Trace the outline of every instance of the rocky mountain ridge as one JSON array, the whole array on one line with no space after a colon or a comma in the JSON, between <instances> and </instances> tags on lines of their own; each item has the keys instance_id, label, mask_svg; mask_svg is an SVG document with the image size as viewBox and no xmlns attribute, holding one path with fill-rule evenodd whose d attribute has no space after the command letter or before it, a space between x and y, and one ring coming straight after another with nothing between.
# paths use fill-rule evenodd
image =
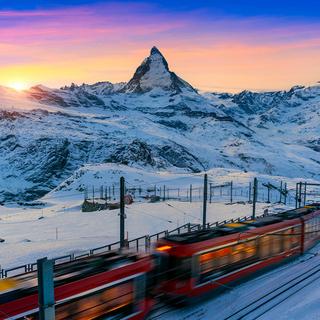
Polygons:
<instances>
[{"instance_id":1,"label":"rocky mountain ridge","mask_svg":"<svg viewBox=\"0 0 320 320\"><path fill-rule=\"evenodd\" d=\"M53 189L84 164L107 163L119 163L149 170L167 170L175 172L198 172L212 168L223 167L291 177L320 178L320 128L320 86L305 87L297 86L288 91L258 93L245 91L238 94L218 93L201 93L170 70L167 61L157 48L152 48L149 56L144 60L128 83L113 84L109 82L101 82L91 85L84 84L79 86L74 84L58 89L36 86L27 91L20 93L0 87L0 200L10 201L35 199Z\"/></svg>"}]
</instances>

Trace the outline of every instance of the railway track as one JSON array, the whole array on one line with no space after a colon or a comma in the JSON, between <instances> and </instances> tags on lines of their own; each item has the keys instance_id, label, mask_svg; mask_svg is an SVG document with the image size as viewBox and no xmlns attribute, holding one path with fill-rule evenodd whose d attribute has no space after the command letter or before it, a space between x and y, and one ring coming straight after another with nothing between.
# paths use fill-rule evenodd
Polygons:
<instances>
[{"instance_id":1,"label":"railway track","mask_svg":"<svg viewBox=\"0 0 320 320\"><path fill-rule=\"evenodd\" d=\"M223 294L218 297L199 305L198 307L193 306L189 308L178 310L172 307L162 306L148 319L160 320L165 319L182 319L186 320L193 319L200 319L208 317L209 305L214 306L215 312L214 319L233 320L252 320L257 319L309 285L320 278L320 251L312 254L309 258L307 252L301 261L294 262L289 266L280 267L246 283L242 286L237 286L228 293ZM226 304L226 299L231 301Z\"/></svg>"},{"instance_id":2,"label":"railway track","mask_svg":"<svg viewBox=\"0 0 320 320\"><path fill-rule=\"evenodd\" d=\"M237 320L244 319L249 320L257 319L261 316L265 314L272 309L298 292L312 283L316 280L320 279L320 267L318 262L317 265L312 267L307 270L303 269L303 272L277 287L253 301L242 307L235 312L228 316L223 319L228 320Z\"/></svg>"}]
</instances>

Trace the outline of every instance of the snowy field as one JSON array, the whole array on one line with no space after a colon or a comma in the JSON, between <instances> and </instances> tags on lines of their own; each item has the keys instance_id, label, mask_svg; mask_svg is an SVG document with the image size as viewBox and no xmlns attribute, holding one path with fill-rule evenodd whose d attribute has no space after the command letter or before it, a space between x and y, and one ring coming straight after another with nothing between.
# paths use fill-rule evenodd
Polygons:
<instances>
[{"instance_id":1,"label":"snowy field","mask_svg":"<svg viewBox=\"0 0 320 320\"><path fill-rule=\"evenodd\" d=\"M102 164L100 165L87 165L77 171L67 180L39 201L44 205L37 208L29 207L20 207L14 204L0 207L0 237L6 241L0 244L0 264L3 269L14 267L22 264L35 262L38 258L46 256L55 257L73 253L79 255L90 249L115 242L119 240L119 210L107 210L96 212L81 212L81 205L83 201L83 190L93 186L97 189L102 185L115 185L115 190L119 191L119 181L120 175L126 177L126 187L140 186L144 188L151 187L158 185L170 187L188 188L191 183L194 188L203 186L203 173L196 174L159 172L151 171L114 164ZM140 199L126 207L126 234L129 240L142 236L152 234L166 230L172 230L188 222L198 224L202 222L202 194L195 192L195 197L192 203L178 201L173 199L154 203L149 203ZM289 190L295 188L295 183L301 180L274 176L262 175L252 172L242 172L238 170L224 169L217 168L207 171L209 182L218 185L232 180L235 187L241 185L245 186L257 176L260 184L267 181L278 185L280 181L287 181ZM229 197L221 198L214 198L214 203L208 203L207 222L213 222L250 215L252 211L252 205L247 203L240 203L229 204ZM257 214L262 214L265 209L273 210L277 208L281 210L285 206L277 204L273 205L260 202L257 206Z\"/></svg>"},{"instance_id":2,"label":"snowy field","mask_svg":"<svg viewBox=\"0 0 320 320\"><path fill-rule=\"evenodd\" d=\"M0 244L1 248L1 268L7 268L16 266L26 263L31 263L42 256L55 257L72 253L80 254L88 249L115 242L119 240L119 210L109 210L85 213L80 211L82 199L52 203L43 209L32 209L24 210L13 208L1 208L0 215L1 238L5 239L5 242ZM166 230L170 230L189 222L196 223L202 223L202 202L191 203L174 201L155 203L135 203L126 207L126 229L129 239ZM252 206L240 204L226 205L222 203L208 204L208 222L220 221L229 218L234 218L251 214ZM261 214L268 205L264 204L258 204L257 213Z\"/></svg>"}]
</instances>

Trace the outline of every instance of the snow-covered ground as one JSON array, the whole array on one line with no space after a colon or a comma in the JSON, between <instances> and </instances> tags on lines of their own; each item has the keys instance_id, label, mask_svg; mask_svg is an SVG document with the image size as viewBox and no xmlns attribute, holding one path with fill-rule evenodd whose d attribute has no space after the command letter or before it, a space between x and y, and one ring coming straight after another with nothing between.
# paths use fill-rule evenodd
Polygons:
<instances>
[{"instance_id":1,"label":"snow-covered ground","mask_svg":"<svg viewBox=\"0 0 320 320\"><path fill-rule=\"evenodd\" d=\"M46 256L55 257L71 253L79 254L91 248L119 241L119 210L108 210L96 212L81 212L82 197L77 199L52 202L43 209L34 209L0 208L0 227L1 237L6 241L0 244L1 249L0 253L1 267L6 268L17 266L26 263L32 263L38 258ZM170 230L188 222L195 223L202 223L202 202L193 202L193 203L173 201L156 203L135 203L126 207L126 230L130 239L166 230ZM208 204L208 222L220 221L229 218L236 218L240 216L251 215L251 205L238 204L228 205L221 203ZM264 204L258 204L258 213L262 213L268 205Z\"/></svg>"},{"instance_id":2,"label":"snow-covered ground","mask_svg":"<svg viewBox=\"0 0 320 320\"><path fill-rule=\"evenodd\" d=\"M180 188L180 196L186 194L191 183L194 189L192 202L171 199L154 203L149 203L141 198L136 198L134 203L126 207L126 230L129 240L142 236L152 234L166 230L171 230L188 222L198 224L202 222L202 197L203 173L198 174L159 172L144 170L116 164L102 164L83 167L59 186L40 200L44 205L36 207L0 206L0 237L6 241L0 244L0 264L3 269L27 263L31 263L42 256L55 257L72 253L79 254L98 246L110 244L119 240L119 210L107 210L96 212L81 212L81 207L84 195L82 190L95 186L97 191L101 185L115 185L115 202L118 198L119 180L120 176L125 176L127 188L141 187L145 190L149 188L153 189L154 185L170 188ZM260 175L254 172L242 172L238 170L226 169L213 169L207 172L210 184L217 185L230 181L234 181L234 201L239 203L229 204L230 196L213 196L213 203L208 203L207 222L214 222L252 214L252 205L244 202L248 198L236 196L238 186L248 187L248 183L257 175L260 187L259 192L260 199L264 199L262 192L267 192L266 188L262 186L262 182L270 182L276 185L282 180L286 179L289 188L294 189L298 179L290 179L276 176ZM257 208L257 214L262 214L265 209L273 210L274 205L259 202ZM295 204L291 200L290 207ZM281 208L282 204L275 206ZM172 196L174 191L169 191Z\"/></svg>"}]
</instances>

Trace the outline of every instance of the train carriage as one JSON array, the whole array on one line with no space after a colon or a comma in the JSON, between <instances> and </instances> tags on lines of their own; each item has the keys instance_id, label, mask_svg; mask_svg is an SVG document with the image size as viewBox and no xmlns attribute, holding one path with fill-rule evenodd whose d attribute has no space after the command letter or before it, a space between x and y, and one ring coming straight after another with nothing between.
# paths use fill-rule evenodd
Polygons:
<instances>
[{"instance_id":1,"label":"train carriage","mask_svg":"<svg viewBox=\"0 0 320 320\"><path fill-rule=\"evenodd\" d=\"M281 214L269 216L254 220L238 223L226 224L215 228L177 235L169 236L159 241L155 247L162 262L163 268L167 269L167 276L160 289L168 295L174 297L192 298L222 287L245 278L264 268L274 265L304 252L320 239L320 208L316 206L311 206L281 213Z\"/></svg>"},{"instance_id":2,"label":"train carriage","mask_svg":"<svg viewBox=\"0 0 320 320\"><path fill-rule=\"evenodd\" d=\"M153 268L153 263L150 257L133 254L126 254L115 252L110 253L56 266L54 279L55 287L55 308L57 320L76 320L99 319L103 316L104 319L129 319L136 320L144 318L152 306L152 299L146 295L146 276ZM36 279L36 274L33 272L1 281L11 282L11 287L0 295L0 319L30 319L34 320L38 319L38 299Z\"/></svg>"}]
</instances>

